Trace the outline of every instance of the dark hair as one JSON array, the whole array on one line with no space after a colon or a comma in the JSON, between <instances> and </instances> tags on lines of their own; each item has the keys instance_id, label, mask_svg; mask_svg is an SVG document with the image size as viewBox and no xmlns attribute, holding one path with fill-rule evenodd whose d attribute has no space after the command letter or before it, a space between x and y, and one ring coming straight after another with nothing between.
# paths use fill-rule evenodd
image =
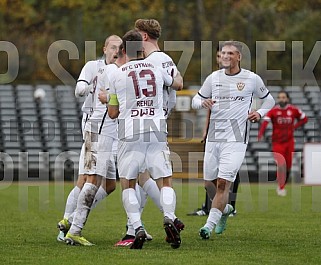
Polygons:
<instances>
[{"instance_id":1,"label":"dark hair","mask_svg":"<svg viewBox=\"0 0 321 265\"><path fill-rule=\"evenodd\" d=\"M139 56L143 52L143 48L142 37L140 33L135 29L128 31L122 38L122 44L125 51L129 58L135 58Z\"/></svg>"},{"instance_id":2,"label":"dark hair","mask_svg":"<svg viewBox=\"0 0 321 265\"><path fill-rule=\"evenodd\" d=\"M288 92L284 90L282 90L278 92L278 95L282 93L286 94L287 98L290 100L291 99Z\"/></svg>"}]
</instances>

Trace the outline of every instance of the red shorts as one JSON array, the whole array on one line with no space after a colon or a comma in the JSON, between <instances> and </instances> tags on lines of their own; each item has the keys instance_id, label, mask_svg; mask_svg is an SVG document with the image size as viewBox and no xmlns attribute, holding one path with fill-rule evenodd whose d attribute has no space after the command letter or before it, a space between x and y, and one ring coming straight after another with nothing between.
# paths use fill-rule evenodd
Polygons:
<instances>
[{"instance_id":1,"label":"red shorts","mask_svg":"<svg viewBox=\"0 0 321 265\"><path fill-rule=\"evenodd\" d=\"M292 139L287 142L277 143L279 142L273 142L272 145L272 150L274 154L275 161L277 162L278 166L280 166L286 163L286 169L290 169L292 165L292 160L294 149L294 139Z\"/></svg>"}]
</instances>

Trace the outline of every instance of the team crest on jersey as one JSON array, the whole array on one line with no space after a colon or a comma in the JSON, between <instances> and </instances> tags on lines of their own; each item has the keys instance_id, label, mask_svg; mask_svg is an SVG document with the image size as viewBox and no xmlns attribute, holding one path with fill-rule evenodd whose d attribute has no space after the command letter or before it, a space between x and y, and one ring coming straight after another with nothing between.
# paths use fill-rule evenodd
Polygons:
<instances>
[{"instance_id":1,"label":"team crest on jersey","mask_svg":"<svg viewBox=\"0 0 321 265\"><path fill-rule=\"evenodd\" d=\"M292 115L292 111L291 110L287 110L287 116L291 116Z\"/></svg>"},{"instance_id":2,"label":"team crest on jersey","mask_svg":"<svg viewBox=\"0 0 321 265\"><path fill-rule=\"evenodd\" d=\"M237 84L237 88L240 92L241 91L244 89L245 85L244 83L240 82L238 83Z\"/></svg>"}]
</instances>

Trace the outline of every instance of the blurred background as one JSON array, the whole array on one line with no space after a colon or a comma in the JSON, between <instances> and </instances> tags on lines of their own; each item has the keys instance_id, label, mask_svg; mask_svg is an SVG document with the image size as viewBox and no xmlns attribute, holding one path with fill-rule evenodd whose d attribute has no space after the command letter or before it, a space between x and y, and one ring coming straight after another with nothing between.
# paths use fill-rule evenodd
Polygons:
<instances>
[{"instance_id":1,"label":"blurred background","mask_svg":"<svg viewBox=\"0 0 321 265\"><path fill-rule=\"evenodd\" d=\"M193 152L202 152L203 146L200 142L205 121L205 113L201 111L191 111L190 106L191 99L208 73L216 68L215 52L219 41L234 39L243 42L250 49L250 70L260 72L261 61L267 65L267 69L283 71L280 78L266 81L274 97L282 88L289 92L293 102L305 111L310 119L306 126L296 132L297 141L294 168L301 178L301 152L305 142L320 142L320 94L321 66L319 59L321 52L318 42L320 35L321 0L273 0L252 1L246 0L181 0L173 1L121 0L117 1L79 0L0 0L0 40L3 48L4 42L10 42L17 48L19 59L15 65L9 65L8 54L1 49L0 54L0 129L1 133L0 142L2 179L12 174L13 178L26 179L35 176L39 179L65 178L70 179L77 175L78 157L82 141L80 125L82 100L74 98L74 86L81 69L87 60L101 57L103 44L107 35L116 34L121 36L133 27L135 20L139 18L155 18L162 24L162 36L159 43L164 49L164 41L180 41L184 45L191 41L194 46L191 59L183 65L184 82L185 88L178 96L177 108L170 117L169 128L171 150L179 156L183 164L182 173L175 174L179 177L201 177L201 165L197 163L191 166L189 154ZM265 141L257 143L257 133L258 125L254 125L251 132L249 146L242 170L257 178L258 172L274 172L273 158L270 149L271 127L267 132ZM283 41L285 46L279 51L269 51L267 63L257 50L257 41ZM293 83L293 79L301 78L294 75L293 68L302 69L311 57L315 80L301 79L298 85ZM179 62L183 51L168 51L180 68ZM38 101L33 94L38 87L45 91L45 97ZM53 48L58 49L58 60L50 64L50 52ZM259 163L258 152L266 152L265 163ZM293 41L302 41L302 49L298 48L294 54ZM9 69L18 69L18 75L13 78L14 73ZM213 42L208 46L203 46L205 41ZM263 79L270 79L263 75Z\"/></svg>"}]
</instances>

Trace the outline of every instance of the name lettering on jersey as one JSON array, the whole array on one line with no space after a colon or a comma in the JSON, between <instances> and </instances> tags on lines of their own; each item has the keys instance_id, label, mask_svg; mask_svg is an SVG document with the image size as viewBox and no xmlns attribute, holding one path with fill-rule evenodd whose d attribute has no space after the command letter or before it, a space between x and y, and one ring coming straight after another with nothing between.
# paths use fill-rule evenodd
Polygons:
<instances>
[{"instance_id":1,"label":"name lettering on jersey","mask_svg":"<svg viewBox=\"0 0 321 265\"><path fill-rule=\"evenodd\" d=\"M238 83L237 84L237 88L240 92L241 91L244 89L245 85L245 83L240 82Z\"/></svg>"},{"instance_id":2,"label":"name lettering on jersey","mask_svg":"<svg viewBox=\"0 0 321 265\"><path fill-rule=\"evenodd\" d=\"M132 64L122 67L122 71L133 70L133 69L144 68L148 67L149 68L155 68L153 64L146 62L139 62L141 63Z\"/></svg>"},{"instance_id":3,"label":"name lettering on jersey","mask_svg":"<svg viewBox=\"0 0 321 265\"><path fill-rule=\"evenodd\" d=\"M220 100L224 100L239 101L243 101L246 99L242 96L214 96L213 99Z\"/></svg>"},{"instance_id":4,"label":"name lettering on jersey","mask_svg":"<svg viewBox=\"0 0 321 265\"><path fill-rule=\"evenodd\" d=\"M132 109L131 112L131 117L137 117L150 116L154 116L155 114L155 108L144 108L142 109Z\"/></svg>"},{"instance_id":5,"label":"name lettering on jersey","mask_svg":"<svg viewBox=\"0 0 321 265\"><path fill-rule=\"evenodd\" d=\"M146 107L155 106L152 104L154 104L153 100L140 100L142 101L137 101L137 107Z\"/></svg>"},{"instance_id":6,"label":"name lettering on jersey","mask_svg":"<svg viewBox=\"0 0 321 265\"><path fill-rule=\"evenodd\" d=\"M173 67L174 65L173 61L170 61L162 63L162 67L165 68Z\"/></svg>"},{"instance_id":7,"label":"name lettering on jersey","mask_svg":"<svg viewBox=\"0 0 321 265\"><path fill-rule=\"evenodd\" d=\"M215 84L216 87L222 87L222 84Z\"/></svg>"}]
</instances>

